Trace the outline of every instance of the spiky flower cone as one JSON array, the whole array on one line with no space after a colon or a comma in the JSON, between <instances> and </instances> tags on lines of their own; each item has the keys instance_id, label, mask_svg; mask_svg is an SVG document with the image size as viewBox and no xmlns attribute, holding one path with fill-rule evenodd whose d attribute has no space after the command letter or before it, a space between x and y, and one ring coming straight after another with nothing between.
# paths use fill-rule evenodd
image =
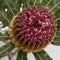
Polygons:
<instances>
[{"instance_id":1,"label":"spiky flower cone","mask_svg":"<svg viewBox=\"0 0 60 60\"><path fill-rule=\"evenodd\" d=\"M49 12L49 10L43 7L39 6L32 6L34 7L30 7L26 9L25 9L21 12L18 13L12 20L10 24L10 30L9 31L10 37L12 41L15 45L17 47L25 52L36 52L40 51L44 48L50 43L51 43L52 40L54 36L56 31L56 27L55 18L51 12Z\"/></svg>"}]
</instances>

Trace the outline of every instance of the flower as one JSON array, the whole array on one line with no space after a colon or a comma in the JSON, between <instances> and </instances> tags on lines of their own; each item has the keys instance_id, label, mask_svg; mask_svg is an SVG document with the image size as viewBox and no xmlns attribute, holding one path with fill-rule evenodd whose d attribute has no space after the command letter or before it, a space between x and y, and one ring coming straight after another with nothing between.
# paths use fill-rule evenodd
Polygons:
<instances>
[{"instance_id":1,"label":"flower","mask_svg":"<svg viewBox=\"0 0 60 60\"><path fill-rule=\"evenodd\" d=\"M25 9L21 12L20 12L14 17L13 18L11 21L10 26L10 30L9 31L10 37L12 41L15 45L16 46L21 50L23 50L25 52L37 52L41 50L45 47L50 43L51 43L53 37L56 31L56 26L55 17L51 14L53 13L49 12L49 10L43 7L39 6L33 6Z\"/></svg>"}]
</instances>

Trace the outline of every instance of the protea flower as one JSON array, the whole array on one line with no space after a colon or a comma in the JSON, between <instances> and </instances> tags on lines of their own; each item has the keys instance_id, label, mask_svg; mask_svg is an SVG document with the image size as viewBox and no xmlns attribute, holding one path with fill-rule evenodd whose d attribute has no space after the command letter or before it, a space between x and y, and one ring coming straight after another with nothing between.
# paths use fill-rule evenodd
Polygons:
<instances>
[{"instance_id":1,"label":"protea flower","mask_svg":"<svg viewBox=\"0 0 60 60\"><path fill-rule=\"evenodd\" d=\"M54 43L55 39L56 41L55 37L56 38L55 36L59 34L55 33L58 31L58 27L57 29L58 24L57 22L60 18L56 19L56 16L55 16L53 11L52 10L58 5L59 5L60 2L59 2L55 5L54 6L54 7L50 9L46 7L50 4L48 3L51 3L51 0L48 2L46 6L40 5L38 4L43 4L41 0L40 3L36 3L39 1L34 1L34 2L33 6L32 3L33 1L27 1L30 3L28 3L21 1L20 2L20 3L22 6L20 7L20 11L15 10L15 6L14 4L17 4L18 9L19 7L20 6L16 3L19 3L19 0L17 1L15 1L17 2L13 4L11 0L10 2L12 3L12 4L14 8L14 10L12 10L8 2L8 1L5 0L5 2L10 10L14 16L14 17L11 18L11 22L4 16L3 12L4 12L2 8L2 14L1 14L9 23L9 27L8 36L10 40L8 41L12 41L11 42L0 48L0 49L2 53L1 55L0 53L0 57L2 57L9 54L9 52L11 52L16 46L19 51L17 56L17 60L21 60L21 57L18 56L21 56L22 53L23 59L23 60L27 60L27 53L32 52L36 58L36 60L40 60L40 56L41 54L43 60L46 60L46 58L43 58L44 55L42 55L43 53L46 54L46 53L43 49L47 47L48 45L52 43L52 44L59 45L58 43L60 42ZM6 51L8 52L6 53L7 52L2 52L2 48L4 50L7 45ZM48 55L47 53L48 60L52 60ZM13 11L15 11L16 11L16 15L15 15ZM9 13L10 15L10 12L9 12L5 13L7 14L6 17L8 14ZM3 27L1 30L2 32ZM7 11L7 9L4 10ZM6 35L5 37L7 38ZM3 35L2 33L1 35Z\"/></svg>"},{"instance_id":2,"label":"protea flower","mask_svg":"<svg viewBox=\"0 0 60 60\"><path fill-rule=\"evenodd\" d=\"M21 12L18 13L12 20L10 24L10 28L9 32L12 42L20 49L21 49L26 52L37 52L41 50L50 43L51 43L53 37L56 31L56 26L55 19L51 12L49 12L49 10L43 7L37 6L32 6L34 7L30 7L26 9L25 9Z\"/></svg>"}]
</instances>

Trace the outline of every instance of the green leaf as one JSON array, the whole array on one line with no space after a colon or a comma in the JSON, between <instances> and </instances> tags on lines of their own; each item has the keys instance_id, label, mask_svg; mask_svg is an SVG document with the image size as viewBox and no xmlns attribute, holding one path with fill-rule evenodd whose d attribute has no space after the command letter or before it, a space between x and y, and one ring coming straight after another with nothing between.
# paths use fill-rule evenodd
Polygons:
<instances>
[{"instance_id":1,"label":"green leaf","mask_svg":"<svg viewBox=\"0 0 60 60\"><path fill-rule=\"evenodd\" d=\"M15 13L15 10L13 11L14 8L13 5L11 6L11 2L10 3L7 1L11 1L10 0L4 0L2 6L2 10L3 10L6 17L10 20L12 19ZM7 9L7 12L5 12L5 9Z\"/></svg>"},{"instance_id":2,"label":"green leaf","mask_svg":"<svg viewBox=\"0 0 60 60\"><path fill-rule=\"evenodd\" d=\"M54 0L54 4L58 3L60 1L58 0ZM60 4L55 8L60 9Z\"/></svg>"},{"instance_id":3,"label":"green leaf","mask_svg":"<svg viewBox=\"0 0 60 60\"><path fill-rule=\"evenodd\" d=\"M2 0L0 0L0 10L2 10Z\"/></svg>"},{"instance_id":4,"label":"green leaf","mask_svg":"<svg viewBox=\"0 0 60 60\"><path fill-rule=\"evenodd\" d=\"M6 0L10 7L14 13L15 15L18 11L16 4L16 1L14 0ZM9 7L8 6L8 8L9 8Z\"/></svg>"},{"instance_id":5,"label":"green leaf","mask_svg":"<svg viewBox=\"0 0 60 60\"><path fill-rule=\"evenodd\" d=\"M25 8L29 7L29 1L31 0L18 0L17 3L18 6L17 6L20 10L21 4L23 4L23 8Z\"/></svg>"},{"instance_id":6,"label":"green leaf","mask_svg":"<svg viewBox=\"0 0 60 60\"><path fill-rule=\"evenodd\" d=\"M2 34L0 32L0 41L4 41L9 40L9 36L8 33Z\"/></svg>"},{"instance_id":7,"label":"green leaf","mask_svg":"<svg viewBox=\"0 0 60 60\"><path fill-rule=\"evenodd\" d=\"M0 48L0 58L1 58L7 55L15 48L13 44L11 42L7 44Z\"/></svg>"},{"instance_id":8,"label":"green leaf","mask_svg":"<svg viewBox=\"0 0 60 60\"><path fill-rule=\"evenodd\" d=\"M57 24L57 28L60 28L60 19L56 21ZM58 14L58 16L59 16L59 15Z\"/></svg>"},{"instance_id":9,"label":"green leaf","mask_svg":"<svg viewBox=\"0 0 60 60\"><path fill-rule=\"evenodd\" d=\"M0 41L3 41L8 40L9 37L7 36L0 36Z\"/></svg>"},{"instance_id":10,"label":"green leaf","mask_svg":"<svg viewBox=\"0 0 60 60\"><path fill-rule=\"evenodd\" d=\"M54 40L52 42L53 45L60 46L60 36L56 36L55 38L54 36Z\"/></svg>"},{"instance_id":11,"label":"green leaf","mask_svg":"<svg viewBox=\"0 0 60 60\"><path fill-rule=\"evenodd\" d=\"M57 26L57 31L60 31L60 26Z\"/></svg>"},{"instance_id":12,"label":"green leaf","mask_svg":"<svg viewBox=\"0 0 60 60\"><path fill-rule=\"evenodd\" d=\"M43 49L41 52L33 53L36 59L37 60L53 60Z\"/></svg>"},{"instance_id":13,"label":"green leaf","mask_svg":"<svg viewBox=\"0 0 60 60\"><path fill-rule=\"evenodd\" d=\"M57 9L57 7L53 10L55 10L55 14L54 14L57 20L58 17L59 19L60 17L60 9ZM59 20L57 24L60 22ZM58 4L58 6L59 6L59 5ZM60 24L59 23L59 25L60 25Z\"/></svg>"},{"instance_id":14,"label":"green leaf","mask_svg":"<svg viewBox=\"0 0 60 60\"><path fill-rule=\"evenodd\" d=\"M57 31L56 34L56 36L60 36L60 31Z\"/></svg>"},{"instance_id":15,"label":"green leaf","mask_svg":"<svg viewBox=\"0 0 60 60\"><path fill-rule=\"evenodd\" d=\"M49 0L43 0L45 1L41 0L30 0L29 6L30 4L31 6L36 5L45 6L48 1Z\"/></svg>"},{"instance_id":16,"label":"green leaf","mask_svg":"<svg viewBox=\"0 0 60 60\"><path fill-rule=\"evenodd\" d=\"M9 25L8 21L4 18L5 17L0 16L0 21L2 21L2 22L4 26L4 27Z\"/></svg>"},{"instance_id":17,"label":"green leaf","mask_svg":"<svg viewBox=\"0 0 60 60\"><path fill-rule=\"evenodd\" d=\"M24 51L19 51L17 56L16 60L27 60L27 53L23 52Z\"/></svg>"}]
</instances>

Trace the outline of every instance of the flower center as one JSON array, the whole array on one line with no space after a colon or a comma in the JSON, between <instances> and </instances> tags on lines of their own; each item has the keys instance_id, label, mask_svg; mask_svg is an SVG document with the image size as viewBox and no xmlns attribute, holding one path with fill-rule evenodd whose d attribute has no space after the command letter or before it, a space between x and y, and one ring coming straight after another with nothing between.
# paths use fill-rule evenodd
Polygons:
<instances>
[{"instance_id":1,"label":"flower center","mask_svg":"<svg viewBox=\"0 0 60 60\"><path fill-rule=\"evenodd\" d=\"M42 24L38 22L40 21L35 21L34 23L34 27L37 28L38 27L42 27Z\"/></svg>"}]
</instances>

